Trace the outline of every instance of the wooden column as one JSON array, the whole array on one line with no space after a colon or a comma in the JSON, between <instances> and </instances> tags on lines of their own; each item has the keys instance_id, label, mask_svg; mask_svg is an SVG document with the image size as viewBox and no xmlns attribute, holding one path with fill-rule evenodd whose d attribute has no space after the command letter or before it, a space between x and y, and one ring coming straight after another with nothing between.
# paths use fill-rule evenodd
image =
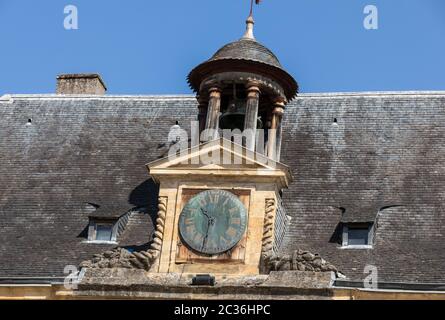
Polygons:
<instances>
[{"instance_id":1,"label":"wooden column","mask_svg":"<svg viewBox=\"0 0 445 320\"><path fill-rule=\"evenodd\" d=\"M198 116L199 126L199 132L200 134L205 130L207 114L208 103L208 99L207 95L198 95L197 98L198 104L199 102L198 108L199 112Z\"/></svg>"},{"instance_id":2,"label":"wooden column","mask_svg":"<svg viewBox=\"0 0 445 320\"><path fill-rule=\"evenodd\" d=\"M284 113L285 103L281 100L274 103L274 107L273 111L271 127L269 131L268 142L267 151L268 149L268 157L275 161L279 161L280 157L279 153L281 148L281 143L282 127L281 125L282 117Z\"/></svg>"},{"instance_id":3,"label":"wooden column","mask_svg":"<svg viewBox=\"0 0 445 320\"><path fill-rule=\"evenodd\" d=\"M245 119L244 126L244 130L248 130L246 137L246 148L252 151L255 151L256 143L257 124L258 118L258 109L259 105L260 89L256 83L247 83L247 102Z\"/></svg>"},{"instance_id":4,"label":"wooden column","mask_svg":"<svg viewBox=\"0 0 445 320\"><path fill-rule=\"evenodd\" d=\"M218 135L219 123L220 110L221 102L221 89L218 87L213 87L209 89L209 99L207 111L207 116L206 120L205 129L207 131L207 135L203 141L209 141L217 139Z\"/></svg>"},{"instance_id":5,"label":"wooden column","mask_svg":"<svg viewBox=\"0 0 445 320\"><path fill-rule=\"evenodd\" d=\"M281 114L281 115L278 120L278 126L276 132L276 161L280 162L281 158L281 154L282 138L282 131L283 125L282 127L284 113L284 109L282 109L283 111Z\"/></svg>"}]
</instances>

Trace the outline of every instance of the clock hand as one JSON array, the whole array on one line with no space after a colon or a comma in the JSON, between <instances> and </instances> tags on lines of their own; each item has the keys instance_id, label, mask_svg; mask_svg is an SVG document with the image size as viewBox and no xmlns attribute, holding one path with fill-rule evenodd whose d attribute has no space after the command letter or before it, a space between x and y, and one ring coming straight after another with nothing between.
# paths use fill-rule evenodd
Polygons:
<instances>
[{"instance_id":1,"label":"clock hand","mask_svg":"<svg viewBox=\"0 0 445 320\"><path fill-rule=\"evenodd\" d=\"M208 212L207 210L203 210L201 207L201 212L207 217L209 222L210 222L211 225L214 225L216 221L216 219L215 218L210 216L207 214Z\"/></svg>"},{"instance_id":2,"label":"clock hand","mask_svg":"<svg viewBox=\"0 0 445 320\"><path fill-rule=\"evenodd\" d=\"M204 215L209 219L210 219L209 215L208 214L207 215L208 211L203 209L202 207L201 210L201 211L203 215Z\"/></svg>"},{"instance_id":3,"label":"clock hand","mask_svg":"<svg viewBox=\"0 0 445 320\"><path fill-rule=\"evenodd\" d=\"M204 250L206 246L208 238L208 235L210 230L210 226L214 225L215 223L215 219L212 217L211 217L208 215L206 210L203 210L201 207L201 212L206 216L208 220L206 234L203 240L202 250Z\"/></svg>"},{"instance_id":4,"label":"clock hand","mask_svg":"<svg viewBox=\"0 0 445 320\"><path fill-rule=\"evenodd\" d=\"M208 238L208 234L210 225L210 223L208 223L207 228L206 234L203 240L202 249L201 248L202 252L205 248L207 243Z\"/></svg>"}]
</instances>

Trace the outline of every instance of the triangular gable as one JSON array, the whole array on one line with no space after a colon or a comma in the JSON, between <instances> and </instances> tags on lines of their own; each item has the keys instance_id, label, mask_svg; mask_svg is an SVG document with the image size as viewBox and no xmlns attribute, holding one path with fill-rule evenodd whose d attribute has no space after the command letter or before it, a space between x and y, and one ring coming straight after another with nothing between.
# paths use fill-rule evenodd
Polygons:
<instances>
[{"instance_id":1,"label":"triangular gable","mask_svg":"<svg viewBox=\"0 0 445 320\"><path fill-rule=\"evenodd\" d=\"M282 180L282 184L287 186L292 179L290 168L259 153L251 151L224 138L220 138L194 147L181 149L179 143L171 149L170 156L157 160L146 165L151 176L157 181L162 176L188 176L193 175L197 177L207 175L218 176L248 176L250 180L262 177L277 178Z\"/></svg>"},{"instance_id":2,"label":"triangular gable","mask_svg":"<svg viewBox=\"0 0 445 320\"><path fill-rule=\"evenodd\" d=\"M152 162L146 165L150 169L156 168L160 169L171 168L186 168L195 167L212 169L235 168L233 167L272 170L280 169L284 171L290 171L289 167L283 164L273 160L259 153L251 151L242 146L224 138L220 138L194 147L181 149L179 144L173 148L170 155L164 158Z\"/></svg>"}]
</instances>

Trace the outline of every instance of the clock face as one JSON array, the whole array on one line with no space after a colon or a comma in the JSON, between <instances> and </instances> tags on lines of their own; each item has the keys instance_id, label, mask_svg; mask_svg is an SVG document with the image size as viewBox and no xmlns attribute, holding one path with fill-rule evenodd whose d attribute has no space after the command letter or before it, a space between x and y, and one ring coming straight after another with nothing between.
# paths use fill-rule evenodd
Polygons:
<instances>
[{"instance_id":1,"label":"clock face","mask_svg":"<svg viewBox=\"0 0 445 320\"><path fill-rule=\"evenodd\" d=\"M200 193L194 197L187 203L182 212L179 219L179 229L182 240L192 249L200 253L211 255L221 254L233 248L241 239L245 233L247 217L247 212L242 202L233 194L229 192L221 190L208 190Z\"/></svg>"}]
</instances>

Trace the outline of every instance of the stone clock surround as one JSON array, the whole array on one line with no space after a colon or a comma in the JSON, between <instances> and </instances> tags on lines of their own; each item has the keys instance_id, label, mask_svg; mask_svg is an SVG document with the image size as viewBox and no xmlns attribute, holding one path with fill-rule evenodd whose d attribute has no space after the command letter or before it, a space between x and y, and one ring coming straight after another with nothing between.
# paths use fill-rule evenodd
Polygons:
<instances>
[{"instance_id":1,"label":"stone clock surround","mask_svg":"<svg viewBox=\"0 0 445 320\"><path fill-rule=\"evenodd\" d=\"M190 181L183 183L168 181L162 189L161 196L168 198L166 219L163 244L159 261L159 267L151 269L158 272L195 273L205 272L216 273L259 274L259 262L261 255L265 204L264 197L275 197L275 191L259 185L255 185L247 186L243 184L234 185L228 181L224 183L219 182L207 183L206 184ZM207 263L193 263L189 264L176 262L177 251L177 243L179 236L178 224L180 215L185 203L182 202L182 195L184 191L194 189L198 192L205 188L208 190L232 190L237 191L241 190L249 192L249 203L246 234L246 245L244 258L244 262L213 262L209 259Z\"/></svg>"}]
</instances>

